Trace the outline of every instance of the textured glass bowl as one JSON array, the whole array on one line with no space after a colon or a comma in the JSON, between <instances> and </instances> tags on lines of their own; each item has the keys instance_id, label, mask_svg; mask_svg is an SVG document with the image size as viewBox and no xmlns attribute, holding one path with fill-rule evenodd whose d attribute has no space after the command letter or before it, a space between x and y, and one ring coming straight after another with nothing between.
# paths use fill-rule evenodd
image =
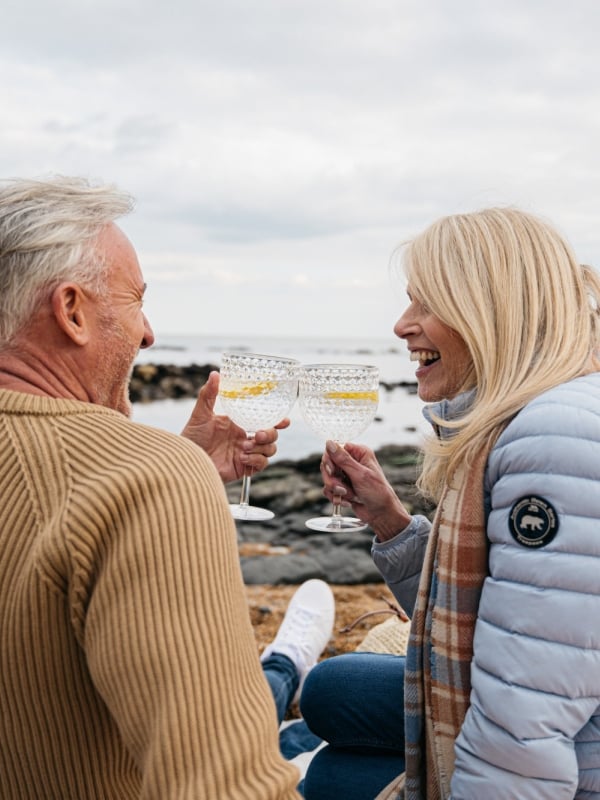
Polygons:
<instances>
[{"instance_id":1,"label":"textured glass bowl","mask_svg":"<svg viewBox=\"0 0 600 800\"><path fill-rule=\"evenodd\" d=\"M304 419L314 432L326 439L333 439L342 443L349 441L364 431L372 421L377 411L379 394L379 372L376 367L364 365L316 364L302 366L299 375L299 404Z\"/></svg>"},{"instance_id":2,"label":"textured glass bowl","mask_svg":"<svg viewBox=\"0 0 600 800\"><path fill-rule=\"evenodd\" d=\"M289 413L297 397L299 361L260 354L226 352L222 356L219 396L226 413L250 434L259 429L272 427Z\"/></svg>"}]
</instances>

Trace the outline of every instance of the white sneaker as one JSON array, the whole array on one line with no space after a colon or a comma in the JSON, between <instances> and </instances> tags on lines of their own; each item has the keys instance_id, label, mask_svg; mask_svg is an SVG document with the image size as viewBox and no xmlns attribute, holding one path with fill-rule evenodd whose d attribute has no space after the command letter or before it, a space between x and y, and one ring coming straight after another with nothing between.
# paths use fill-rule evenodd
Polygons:
<instances>
[{"instance_id":1,"label":"white sneaker","mask_svg":"<svg viewBox=\"0 0 600 800\"><path fill-rule=\"evenodd\" d=\"M305 678L309 671L317 662L332 634L335 614L335 603L333 594L327 583L318 579L312 579L303 583L292 596L282 622L275 638L266 648L261 655L261 662L274 653L280 653L290 658L298 670L300 683L296 697L298 696Z\"/></svg>"}]
</instances>

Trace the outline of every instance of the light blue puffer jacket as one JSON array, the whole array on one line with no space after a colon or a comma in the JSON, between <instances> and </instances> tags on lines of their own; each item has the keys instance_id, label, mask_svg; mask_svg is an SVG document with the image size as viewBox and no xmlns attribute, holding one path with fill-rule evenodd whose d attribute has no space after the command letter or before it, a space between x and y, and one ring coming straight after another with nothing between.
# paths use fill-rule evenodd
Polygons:
<instances>
[{"instance_id":1,"label":"light blue puffer jacket","mask_svg":"<svg viewBox=\"0 0 600 800\"><path fill-rule=\"evenodd\" d=\"M452 800L556 800L600 798L600 372L555 387L528 404L507 427L489 456L485 480L488 537L490 541L490 575L484 583L475 632L471 704L456 743L456 762L452 785ZM373 544L373 558L399 601L409 610L414 604L416 581L429 527L426 519L416 517L408 528L390 542Z\"/></svg>"}]
</instances>

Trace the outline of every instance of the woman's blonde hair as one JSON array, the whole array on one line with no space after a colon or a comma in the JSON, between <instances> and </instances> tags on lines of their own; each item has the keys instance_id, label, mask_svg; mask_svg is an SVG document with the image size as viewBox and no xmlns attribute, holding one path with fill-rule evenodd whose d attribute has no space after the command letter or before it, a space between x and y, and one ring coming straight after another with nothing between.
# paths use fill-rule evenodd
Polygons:
<instances>
[{"instance_id":1,"label":"woman's blonde hair","mask_svg":"<svg viewBox=\"0 0 600 800\"><path fill-rule=\"evenodd\" d=\"M599 367L600 329L600 276L592 268L578 263L568 243L546 221L513 208L493 208L473 213L450 216L440 219L402 248L402 264L413 297L424 303L433 314L464 338L473 360L472 384L476 387L474 404L466 415L451 424L455 435L443 440L432 438L426 443L420 488L436 500L458 466L470 463L475 454L494 442L505 425L521 408L541 392Z\"/></svg>"}]
</instances>

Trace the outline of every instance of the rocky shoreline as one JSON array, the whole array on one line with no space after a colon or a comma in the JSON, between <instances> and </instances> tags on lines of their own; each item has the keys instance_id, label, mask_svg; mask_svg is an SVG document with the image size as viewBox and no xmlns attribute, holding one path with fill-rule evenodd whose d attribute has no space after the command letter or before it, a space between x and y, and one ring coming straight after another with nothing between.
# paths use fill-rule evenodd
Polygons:
<instances>
[{"instance_id":1,"label":"rocky shoreline","mask_svg":"<svg viewBox=\"0 0 600 800\"><path fill-rule=\"evenodd\" d=\"M311 517L331 514L331 506L323 494L319 468L321 453L317 453L296 461L279 460L252 479L251 501L273 511L276 517L264 522L237 522L240 559L246 585L267 584L271 585L298 584L310 578L320 578L332 584L350 585L381 583L382 579L370 557L372 531L321 533L306 528L305 521ZM130 388L131 402L147 402L168 398L195 397L214 365L181 366L145 364L134 367ZM377 450L377 456L390 482L409 511L432 517L435 508L414 489L418 473L420 454L416 447L401 445L389 445ZM231 502L239 502L241 482L227 485L227 493ZM410 387L403 383L391 385L382 384L383 389L391 390L397 386Z\"/></svg>"},{"instance_id":2,"label":"rocky shoreline","mask_svg":"<svg viewBox=\"0 0 600 800\"><path fill-rule=\"evenodd\" d=\"M135 365L131 376L129 390L131 402L149 402L157 400L186 398L195 396L206 381L210 372L219 368L212 364L192 364L185 366L169 364L158 364L149 363ZM416 382L402 381L391 383L382 381L379 386L386 391L391 391L396 388L402 388L411 393L416 393Z\"/></svg>"}]
</instances>

